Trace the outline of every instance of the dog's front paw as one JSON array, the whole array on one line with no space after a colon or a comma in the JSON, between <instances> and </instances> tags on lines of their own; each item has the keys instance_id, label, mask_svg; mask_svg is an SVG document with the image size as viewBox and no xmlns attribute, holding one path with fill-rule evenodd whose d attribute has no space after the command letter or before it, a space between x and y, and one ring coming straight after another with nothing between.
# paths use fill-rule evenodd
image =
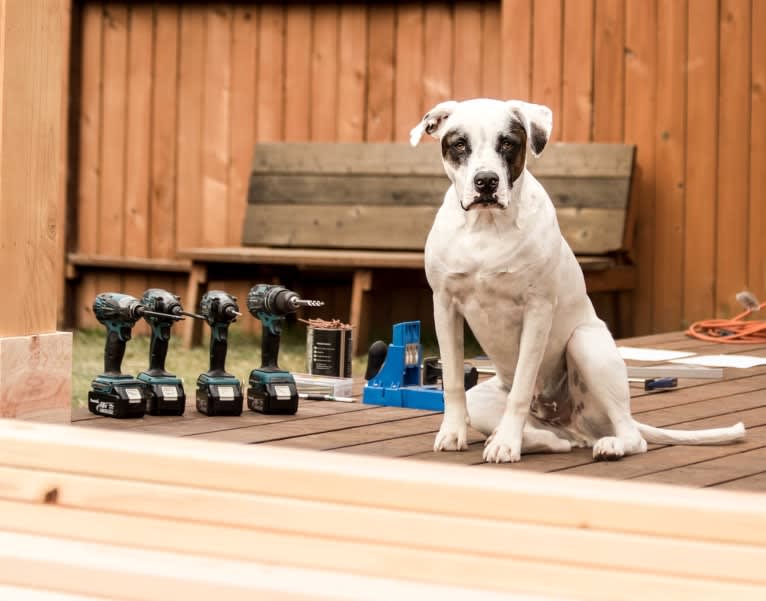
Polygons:
<instances>
[{"instance_id":1,"label":"dog's front paw","mask_svg":"<svg viewBox=\"0 0 766 601\"><path fill-rule=\"evenodd\" d=\"M623 441L616 437L609 436L597 440L593 447L593 458L597 460L616 460L621 458L625 454Z\"/></svg>"},{"instance_id":2,"label":"dog's front paw","mask_svg":"<svg viewBox=\"0 0 766 601\"><path fill-rule=\"evenodd\" d=\"M465 420L448 420L445 418L436 437L434 445L434 451L462 451L468 448L467 440L468 438L467 425Z\"/></svg>"},{"instance_id":3,"label":"dog's front paw","mask_svg":"<svg viewBox=\"0 0 766 601\"><path fill-rule=\"evenodd\" d=\"M521 441L517 443L511 440L511 436L501 428L497 428L493 433L486 441L483 456L484 461L488 463L512 463L520 461L521 457Z\"/></svg>"}]
</instances>

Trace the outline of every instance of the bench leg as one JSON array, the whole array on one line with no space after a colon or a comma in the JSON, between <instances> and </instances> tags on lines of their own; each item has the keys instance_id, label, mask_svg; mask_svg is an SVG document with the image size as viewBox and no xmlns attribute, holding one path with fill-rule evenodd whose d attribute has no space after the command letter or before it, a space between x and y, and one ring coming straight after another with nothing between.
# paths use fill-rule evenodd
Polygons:
<instances>
[{"instance_id":1,"label":"bench leg","mask_svg":"<svg viewBox=\"0 0 766 601\"><path fill-rule=\"evenodd\" d=\"M356 270L353 276L351 301L350 322L355 329L354 340L353 344L354 348L354 354L357 356L365 354L369 345L370 323L370 292L372 288L372 270Z\"/></svg>"},{"instance_id":2,"label":"bench leg","mask_svg":"<svg viewBox=\"0 0 766 601\"><path fill-rule=\"evenodd\" d=\"M200 298L207 290L208 279L207 266L205 265L192 262L188 281L186 297L183 299L186 310L193 312L198 312ZM201 320L188 317L183 325L183 336L182 340L184 349L189 349L196 345L200 344L202 332L202 324Z\"/></svg>"}]
</instances>

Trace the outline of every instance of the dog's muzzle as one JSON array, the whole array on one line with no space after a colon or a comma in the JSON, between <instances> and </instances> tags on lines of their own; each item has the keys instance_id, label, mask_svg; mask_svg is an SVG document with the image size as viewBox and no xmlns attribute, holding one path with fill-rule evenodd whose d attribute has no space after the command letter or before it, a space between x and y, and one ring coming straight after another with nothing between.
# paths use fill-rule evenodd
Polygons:
<instances>
[{"instance_id":1,"label":"dog's muzzle","mask_svg":"<svg viewBox=\"0 0 766 601\"><path fill-rule=\"evenodd\" d=\"M494 171L481 171L476 173L473 179L474 189L476 193L468 209L475 208L498 208L500 205L498 201L497 192L499 181L499 177Z\"/></svg>"}]
</instances>

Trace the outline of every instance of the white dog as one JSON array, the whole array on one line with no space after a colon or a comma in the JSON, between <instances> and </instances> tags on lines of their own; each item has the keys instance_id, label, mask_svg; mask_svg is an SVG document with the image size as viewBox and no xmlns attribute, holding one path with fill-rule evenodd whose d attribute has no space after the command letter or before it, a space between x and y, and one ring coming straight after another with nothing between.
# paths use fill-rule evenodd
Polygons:
<instances>
[{"instance_id":1,"label":"white dog","mask_svg":"<svg viewBox=\"0 0 766 601\"><path fill-rule=\"evenodd\" d=\"M425 132L440 140L444 167L451 182L424 247L427 277L433 291L435 324L444 372L445 413L434 447L435 451L467 449L467 423L489 436L483 455L487 462L517 462L523 452L544 450L563 453L575 446L592 446L594 458L611 459L646 451L647 442L698 444L728 442L744 438L744 426L698 431L664 430L640 424L631 418L629 385L625 365L604 322L597 317L586 292L583 274L573 253L560 233L553 204L540 183L526 169L526 153L541 154L550 136L553 116L547 107L518 101L479 99L462 102L450 101L437 104L412 131L409 139L414 147ZM464 318L496 368L497 375L465 393L463 383L463 330Z\"/></svg>"}]
</instances>

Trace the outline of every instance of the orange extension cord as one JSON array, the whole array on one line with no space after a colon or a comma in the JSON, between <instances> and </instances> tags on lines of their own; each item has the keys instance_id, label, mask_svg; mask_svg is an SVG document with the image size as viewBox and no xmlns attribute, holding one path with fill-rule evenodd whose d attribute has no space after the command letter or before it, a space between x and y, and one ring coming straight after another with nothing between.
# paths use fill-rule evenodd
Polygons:
<instances>
[{"instance_id":1,"label":"orange extension cord","mask_svg":"<svg viewBox=\"0 0 766 601\"><path fill-rule=\"evenodd\" d=\"M758 304L752 296L750 302L744 302L748 309L731 319L709 319L696 322L691 325L686 332L687 335L706 341L721 343L762 344L766 342L766 321L744 321L750 314L766 307L766 302ZM741 300L739 294L737 300Z\"/></svg>"}]
</instances>

